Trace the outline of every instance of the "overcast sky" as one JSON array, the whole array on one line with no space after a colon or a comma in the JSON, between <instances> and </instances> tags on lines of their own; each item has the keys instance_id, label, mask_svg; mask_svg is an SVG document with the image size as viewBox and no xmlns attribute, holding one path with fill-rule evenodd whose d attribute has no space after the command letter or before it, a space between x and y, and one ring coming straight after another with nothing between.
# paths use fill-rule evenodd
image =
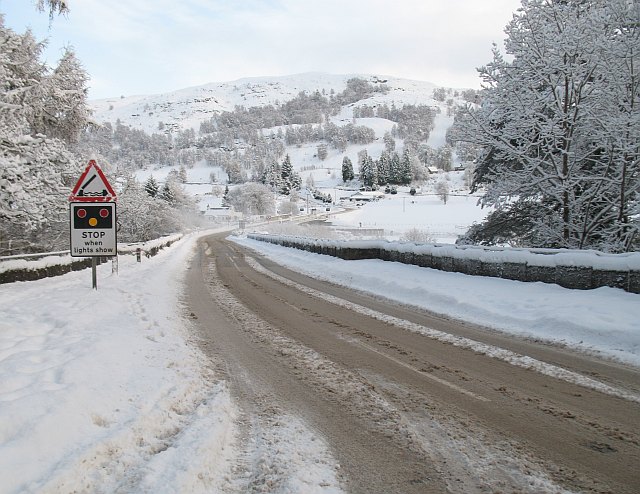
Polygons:
<instances>
[{"instance_id":1,"label":"overcast sky","mask_svg":"<svg viewBox=\"0 0 640 494\"><path fill-rule=\"evenodd\" d=\"M212 82L225 82L247 77L286 75L312 71L336 74L379 74L431 82L448 87L481 87L476 68L490 62L492 42L502 46L505 27L520 6L520 0L112 0L69 0L70 12L67 17L56 16L50 24L47 13L38 13L33 5L36 0L0 0L0 11L5 17L5 24L21 34L30 26L38 40L49 39L45 60L51 66L55 66L64 46L71 45L90 76L90 99L124 95L161 93Z\"/></svg>"}]
</instances>

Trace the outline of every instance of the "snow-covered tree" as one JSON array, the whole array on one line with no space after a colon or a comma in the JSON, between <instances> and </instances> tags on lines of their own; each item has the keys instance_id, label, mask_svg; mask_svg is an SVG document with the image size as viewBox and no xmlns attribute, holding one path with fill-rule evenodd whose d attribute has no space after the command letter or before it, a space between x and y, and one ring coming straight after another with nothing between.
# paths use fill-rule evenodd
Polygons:
<instances>
[{"instance_id":1,"label":"snow-covered tree","mask_svg":"<svg viewBox=\"0 0 640 494\"><path fill-rule=\"evenodd\" d=\"M354 179L355 177L353 168L353 164L348 156L344 156L342 163L342 178L345 183L350 181Z\"/></svg>"},{"instance_id":2,"label":"snow-covered tree","mask_svg":"<svg viewBox=\"0 0 640 494\"><path fill-rule=\"evenodd\" d=\"M436 183L435 188L436 193L440 198L443 202L445 204L447 203L449 195L449 186L447 182L445 180L441 179Z\"/></svg>"},{"instance_id":3,"label":"snow-covered tree","mask_svg":"<svg viewBox=\"0 0 640 494\"><path fill-rule=\"evenodd\" d=\"M317 155L319 160L323 161L327 158L328 152L327 147L325 143L322 143L318 145L317 150Z\"/></svg>"},{"instance_id":4,"label":"snow-covered tree","mask_svg":"<svg viewBox=\"0 0 640 494\"><path fill-rule=\"evenodd\" d=\"M557 0L526 0L506 29L505 57L494 47L492 62L479 70L485 86L480 107L469 107L462 117L458 137L481 147L484 151L476 167L474 186L487 188L481 202L496 209L482 226L474 228L472 240L485 243L505 241L518 245L600 249L610 251L625 251L633 249L640 230L639 200L640 188L640 113L637 106L640 101L640 10L637 3L624 0L563 1Z\"/></svg>"},{"instance_id":5,"label":"snow-covered tree","mask_svg":"<svg viewBox=\"0 0 640 494\"><path fill-rule=\"evenodd\" d=\"M23 36L5 27L0 15L0 248L7 252L34 250L59 249L67 242L65 221L68 215L67 197L81 172L81 163L70 151L65 141L71 141L73 132L68 132L62 119L51 118L46 126L41 126L45 114L51 106L52 95L60 94L64 89L63 69L57 74L50 74L49 69L39 60L43 45L37 42L28 30ZM72 110L66 99L58 101L57 110L62 113ZM80 127L86 121L79 117ZM86 109L79 114L86 115ZM78 106L85 104L83 99Z\"/></svg>"},{"instance_id":6,"label":"snow-covered tree","mask_svg":"<svg viewBox=\"0 0 640 494\"><path fill-rule=\"evenodd\" d=\"M379 158L376 162L377 171L376 171L378 179L378 184L385 184L390 183L390 166L391 158L388 152L385 149L381 154Z\"/></svg>"},{"instance_id":7,"label":"snow-covered tree","mask_svg":"<svg viewBox=\"0 0 640 494\"><path fill-rule=\"evenodd\" d=\"M133 242L147 241L158 237L164 234L172 233L180 230L180 225L173 211L167 202L151 196L132 176L128 176L118 196L117 214L118 218L118 241Z\"/></svg>"},{"instance_id":8,"label":"snow-covered tree","mask_svg":"<svg viewBox=\"0 0 640 494\"><path fill-rule=\"evenodd\" d=\"M436 150L432 158L434 164L437 168L441 169L446 172L451 171L453 166L453 158L452 149L450 145L446 144Z\"/></svg>"},{"instance_id":9,"label":"snow-covered tree","mask_svg":"<svg viewBox=\"0 0 640 494\"><path fill-rule=\"evenodd\" d=\"M402 184L402 177L401 162L399 154L397 152L393 152L390 159L389 166L389 182L393 184Z\"/></svg>"},{"instance_id":10,"label":"snow-covered tree","mask_svg":"<svg viewBox=\"0 0 640 494\"><path fill-rule=\"evenodd\" d=\"M388 130L384 135L383 137L383 141L385 146L385 150L389 153L392 153L395 149L396 144L394 139Z\"/></svg>"},{"instance_id":11,"label":"snow-covered tree","mask_svg":"<svg viewBox=\"0 0 640 494\"><path fill-rule=\"evenodd\" d=\"M417 156L413 155L410 157L411 177L413 182L422 183L428 179L429 173L426 167L420 160Z\"/></svg>"},{"instance_id":12,"label":"snow-covered tree","mask_svg":"<svg viewBox=\"0 0 640 494\"><path fill-rule=\"evenodd\" d=\"M144 188L145 192L151 197L155 198L157 196L160 189L159 185L153 176L154 175L150 175L146 182L145 181Z\"/></svg>"},{"instance_id":13,"label":"snow-covered tree","mask_svg":"<svg viewBox=\"0 0 640 494\"><path fill-rule=\"evenodd\" d=\"M275 213L274 193L272 189L264 184L254 183L248 183L231 189L227 195L226 200L229 205L233 206L236 211L251 215L270 215Z\"/></svg>"},{"instance_id":14,"label":"snow-covered tree","mask_svg":"<svg viewBox=\"0 0 640 494\"><path fill-rule=\"evenodd\" d=\"M280 179L280 191L282 194L289 195L294 190L299 190L301 186L302 180L300 176L293 168L289 155L287 153L280 167L281 172Z\"/></svg>"},{"instance_id":15,"label":"snow-covered tree","mask_svg":"<svg viewBox=\"0 0 640 494\"><path fill-rule=\"evenodd\" d=\"M372 187L378 184L377 179L377 172L375 163L372 157L364 150L358 153L359 165L359 178L363 185L367 187Z\"/></svg>"},{"instance_id":16,"label":"snow-covered tree","mask_svg":"<svg viewBox=\"0 0 640 494\"><path fill-rule=\"evenodd\" d=\"M412 154L411 149L405 148L400 165L400 169L399 182L400 185L407 185L411 182L412 178L412 173L411 175L412 167Z\"/></svg>"},{"instance_id":17,"label":"snow-covered tree","mask_svg":"<svg viewBox=\"0 0 640 494\"><path fill-rule=\"evenodd\" d=\"M50 76L44 78L42 84L44 92L42 106L34 117L33 130L37 133L61 139L70 143L75 143L87 124L90 117L90 112L87 102L88 87L87 89L88 76L72 49L67 48L62 58Z\"/></svg>"}]
</instances>

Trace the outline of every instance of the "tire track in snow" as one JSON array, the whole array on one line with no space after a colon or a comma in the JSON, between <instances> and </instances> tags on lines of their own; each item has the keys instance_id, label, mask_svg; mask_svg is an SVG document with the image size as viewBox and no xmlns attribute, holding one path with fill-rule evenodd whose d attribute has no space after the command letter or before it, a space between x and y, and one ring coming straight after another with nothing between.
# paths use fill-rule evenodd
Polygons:
<instances>
[{"instance_id":1,"label":"tire track in snow","mask_svg":"<svg viewBox=\"0 0 640 494\"><path fill-rule=\"evenodd\" d=\"M454 335L430 328L402 319L388 315L311 288L283 277L269 270L260 264L252 257L246 257L247 263L257 271L282 283L315 297L406 330L421 334L427 337L462 348L468 349L508 363L512 365L537 372L541 374L603 393L630 401L640 403L640 395L626 390L611 386L573 371L551 364L505 349L467 338Z\"/></svg>"}]
</instances>

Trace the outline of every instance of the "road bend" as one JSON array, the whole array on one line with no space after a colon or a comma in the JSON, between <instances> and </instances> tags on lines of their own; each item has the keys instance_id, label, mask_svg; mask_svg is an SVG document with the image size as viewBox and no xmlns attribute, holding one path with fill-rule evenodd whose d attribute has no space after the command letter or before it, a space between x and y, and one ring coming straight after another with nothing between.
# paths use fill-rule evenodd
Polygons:
<instances>
[{"instance_id":1,"label":"road bend","mask_svg":"<svg viewBox=\"0 0 640 494\"><path fill-rule=\"evenodd\" d=\"M325 439L340 468L340 479L348 493L507 492L589 492L640 493L640 371L632 367L456 321L311 278L289 270L216 234L200 241L187 277L186 302L205 352L218 364L218 369L229 382L236 401L247 416L264 412L269 403L298 417Z\"/></svg>"}]
</instances>

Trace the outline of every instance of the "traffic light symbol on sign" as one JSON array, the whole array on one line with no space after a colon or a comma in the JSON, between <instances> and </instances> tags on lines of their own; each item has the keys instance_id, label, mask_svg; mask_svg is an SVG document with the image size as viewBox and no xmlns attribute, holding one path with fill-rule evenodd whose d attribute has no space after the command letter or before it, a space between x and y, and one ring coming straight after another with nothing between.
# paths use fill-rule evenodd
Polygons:
<instances>
[{"instance_id":1,"label":"traffic light symbol on sign","mask_svg":"<svg viewBox=\"0 0 640 494\"><path fill-rule=\"evenodd\" d=\"M113 228L113 218L112 209L104 206L105 205L83 205L81 206L76 206L73 219L74 223L74 229L109 229Z\"/></svg>"}]
</instances>

